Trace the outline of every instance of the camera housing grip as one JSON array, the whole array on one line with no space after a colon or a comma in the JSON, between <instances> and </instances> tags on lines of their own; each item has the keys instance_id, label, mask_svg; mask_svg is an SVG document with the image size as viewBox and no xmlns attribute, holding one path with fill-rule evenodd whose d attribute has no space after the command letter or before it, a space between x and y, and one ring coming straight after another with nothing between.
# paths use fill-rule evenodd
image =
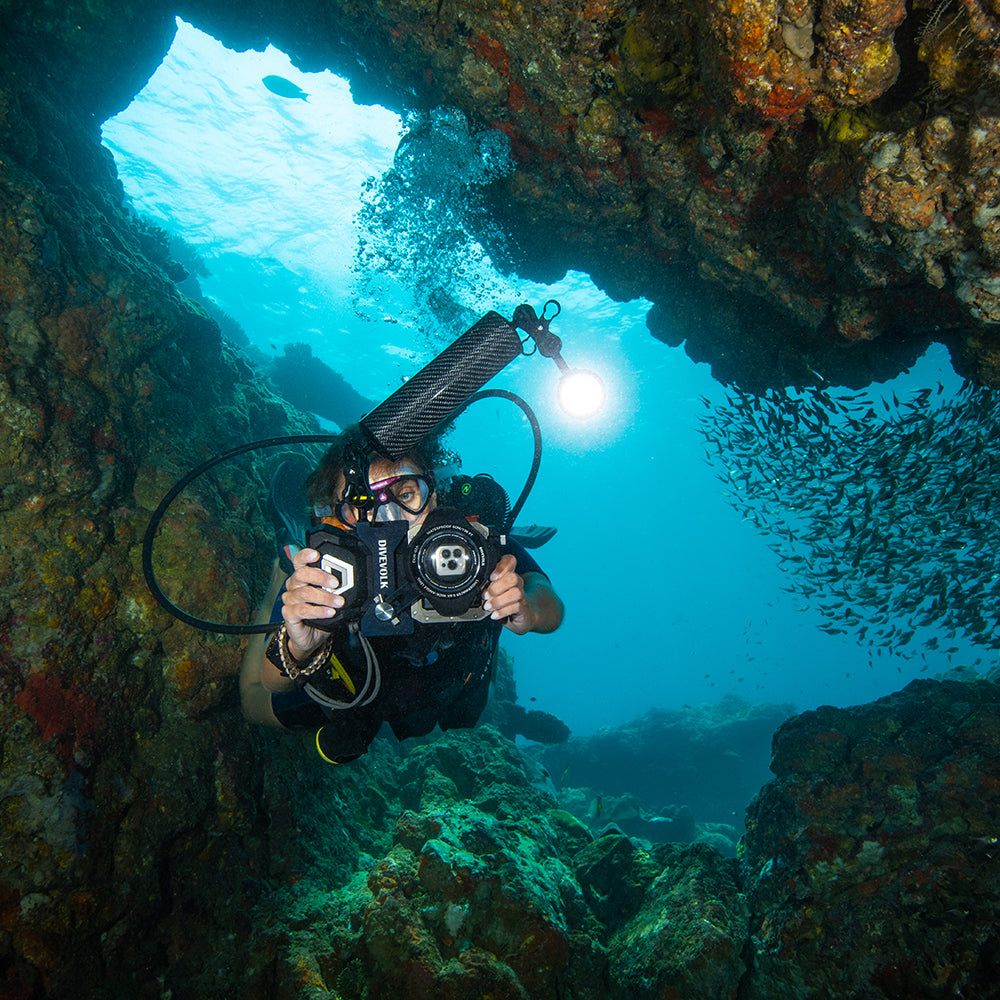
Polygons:
<instances>
[{"instance_id":1,"label":"camera housing grip","mask_svg":"<svg viewBox=\"0 0 1000 1000\"><path fill-rule=\"evenodd\" d=\"M353 531L322 525L307 533L307 545L320 553L314 564L337 579L336 586L328 589L344 598L344 604L332 618L307 620L305 624L327 632L357 622L363 636L411 634L415 620L423 624L477 621L487 616L481 595L500 556L503 538L495 530L465 517L455 509L439 508L429 513L421 525L410 526L406 520L357 524Z\"/></svg>"}]
</instances>

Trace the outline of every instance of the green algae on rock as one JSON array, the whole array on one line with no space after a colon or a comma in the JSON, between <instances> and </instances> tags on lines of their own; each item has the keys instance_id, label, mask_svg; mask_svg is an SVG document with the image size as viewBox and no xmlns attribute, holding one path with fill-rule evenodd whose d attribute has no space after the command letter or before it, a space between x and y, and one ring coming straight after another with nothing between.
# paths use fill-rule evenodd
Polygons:
<instances>
[{"instance_id":1,"label":"green algae on rock","mask_svg":"<svg viewBox=\"0 0 1000 1000\"><path fill-rule=\"evenodd\" d=\"M638 982L677 990L677 997L722 996L738 981L745 920L741 903L732 893L735 864L705 846L648 853L618 833L597 840L534 784L532 769L515 747L489 728L450 733L410 750L401 761L384 755L360 783L337 771L330 780L349 809L357 796L394 800L395 829L368 863L366 881L354 878L333 886L306 872L295 896L313 900L313 919L295 921L291 943L297 969L319 970L325 988L348 1000L389 995L417 998L433 994L458 999L483 995L590 1000L631 996ZM663 932L670 925L680 950L663 950ZM727 937L728 948L706 933L710 924Z\"/></svg>"}]
</instances>

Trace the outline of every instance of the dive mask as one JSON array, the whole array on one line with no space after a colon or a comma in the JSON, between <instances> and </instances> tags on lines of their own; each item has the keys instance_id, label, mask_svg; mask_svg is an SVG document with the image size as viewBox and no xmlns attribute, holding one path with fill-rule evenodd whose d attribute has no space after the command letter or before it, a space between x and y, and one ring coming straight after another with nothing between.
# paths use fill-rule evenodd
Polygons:
<instances>
[{"instance_id":1,"label":"dive mask","mask_svg":"<svg viewBox=\"0 0 1000 1000\"><path fill-rule=\"evenodd\" d=\"M434 490L433 476L418 473L413 467L405 466L395 476L369 484L374 502L374 516L372 520L376 522L408 521L418 516L426 509ZM334 509L341 522L347 525L354 525L364 518L358 508L346 501L341 500Z\"/></svg>"}]
</instances>

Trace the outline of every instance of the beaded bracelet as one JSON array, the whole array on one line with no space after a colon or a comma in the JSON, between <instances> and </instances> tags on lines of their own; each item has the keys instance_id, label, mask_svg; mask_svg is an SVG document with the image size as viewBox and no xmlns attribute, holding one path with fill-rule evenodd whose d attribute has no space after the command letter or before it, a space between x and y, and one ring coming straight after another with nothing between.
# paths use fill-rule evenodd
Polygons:
<instances>
[{"instance_id":1,"label":"beaded bracelet","mask_svg":"<svg viewBox=\"0 0 1000 1000\"><path fill-rule=\"evenodd\" d=\"M286 625L282 624L273 637L266 650L267 659L285 676L294 681L301 676L310 676L324 665L330 655L330 646L333 636L329 635L314 654L302 666L290 653L287 648L288 636Z\"/></svg>"}]
</instances>

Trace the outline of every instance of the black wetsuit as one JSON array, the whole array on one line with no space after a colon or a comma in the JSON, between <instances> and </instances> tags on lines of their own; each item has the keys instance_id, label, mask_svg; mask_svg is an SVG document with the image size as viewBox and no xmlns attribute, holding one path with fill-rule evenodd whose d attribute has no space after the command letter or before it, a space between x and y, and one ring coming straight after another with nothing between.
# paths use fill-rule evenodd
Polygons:
<instances>
[{"instance_id":1,"label":"black wetsuit","mask_svg":"<svg viewBox=\"0 0 1000 1000\"><path fill-rule=\"evenodd\" d=\"M423 735L439 724L442 729L474 727L486 705L492 668L502 623L485 617L482 621L440 624L416 624L411 636L372 637L369 641L378 661L382 685L371 702L350 708L332 708L318 702L308 689L344 704L355 699L342 681L325 668L309 678L307 688L272 695L272 709L279 722L289 728L329 728L324 731L323 751L333 759L347 760L363 754L383 723L387 721L398 739ZM359 688L365 675L364 654L358 638L346 629L334 635L333 650ZM517 541L509 540L500 551L515 555L518 573L543 572L531 555ZM272 610L271 621L280 621L282 605L280 595Z\"/></svg>"}]
</instances>

